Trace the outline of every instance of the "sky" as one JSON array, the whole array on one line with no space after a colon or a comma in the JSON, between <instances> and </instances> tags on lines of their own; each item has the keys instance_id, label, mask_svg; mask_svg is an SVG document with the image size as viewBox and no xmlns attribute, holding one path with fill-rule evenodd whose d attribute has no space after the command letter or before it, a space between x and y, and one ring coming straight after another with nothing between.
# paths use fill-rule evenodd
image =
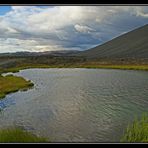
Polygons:
<instances>
[{"instance_id":1,"label":"sky","mask_svg":"<svg viewBox=\"0 0 148 148\"><path fill-rule=\"evenodd\" d=\"M79 50L83 51L104 43L114 38L141 26L148 24L148 6L0 6L0 53L11 52L19 52L23 51L36 52L48 51L63 50Z\"/></svg>"}]
</instances>

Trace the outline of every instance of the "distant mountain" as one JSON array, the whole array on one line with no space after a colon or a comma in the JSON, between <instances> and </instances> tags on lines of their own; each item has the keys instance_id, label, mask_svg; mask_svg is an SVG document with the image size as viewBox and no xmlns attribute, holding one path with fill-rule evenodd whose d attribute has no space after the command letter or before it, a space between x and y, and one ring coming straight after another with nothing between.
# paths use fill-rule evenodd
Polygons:
<instances>
[{"instance_id":1,"label":"distant mountain","mask_svg":"<svg viewBox=\"0 0 148 148\"><path fill-rule=\"evenodd\" d=\"M78 53L80 51L72 50L60 50L58 51L52 51L38 52L22 52L8 53L2 53L1 52L0 57L9 56L14 57L12 56L22 57L37 56L44 56L48 55L55 56L70 56L70 55Z\"/></svg>"},{"instance_id":2,"label":"distant mountain","mask_svg":"<svg viewBox=\"0 0 148 148\"><path fill-rule=\"evenodd\" d=\"M148 24L146 25L129 32L111 40L103 44L91 49L81 52L80 52L76 55L81 56L83 56L89 58L148 58Z\"/></svg>"},{"instance_id":3,"label":"distant mountain","mask_svg":"<svg viewBox=\"0 0 148 148\"><path fill-rule=\"evenodd\" d=\"M40 55L46 55L59 56L72 56L70 55L75 54L79 52L80 51L74 50L61 50L57 51L49 51L40 53Z\"/></svg>"}]
</instances>

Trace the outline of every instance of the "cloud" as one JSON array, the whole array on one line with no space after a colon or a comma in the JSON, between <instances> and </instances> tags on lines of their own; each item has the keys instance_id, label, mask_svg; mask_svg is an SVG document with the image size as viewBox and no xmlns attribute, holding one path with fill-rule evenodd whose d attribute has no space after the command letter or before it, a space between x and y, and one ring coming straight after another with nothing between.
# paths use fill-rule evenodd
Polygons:
<instances>
[{"instance_id":1,"label":"cloud","mask_svg":"<svg viewBox=\"0 0 148 148\"><path fill-rule=\"evenodd\" d=\"M141 11L137 11L137 16L142 16L140 17L148 18L148 13L143 12Z\"/></svg>"},{"instance_id":2,"label":"cloud","mask_svg":"<svg viewBox=\"0 0 148 148\"><path fill-rule=\"evenodd\" d=\"M77 31L81 33L88 33L96 31L90 27L77 24L74 26Z\"/></svg>"},{"instance_id":3,"label":"cloud","mask_svg":"<svg viewBox=\"0 0 148 148\"><path fill-rule=\"evenodd\" d=\"M123 32L131 31L130 30L148 23L148 6L51 6L47 7L27 6L12 6L10 11L5 14L0 16L0 52L13 51L36 51L59 50L67 50L72 49L85 50L109 40L116 36L120 35Z\"/></svg>"}]
</instances>

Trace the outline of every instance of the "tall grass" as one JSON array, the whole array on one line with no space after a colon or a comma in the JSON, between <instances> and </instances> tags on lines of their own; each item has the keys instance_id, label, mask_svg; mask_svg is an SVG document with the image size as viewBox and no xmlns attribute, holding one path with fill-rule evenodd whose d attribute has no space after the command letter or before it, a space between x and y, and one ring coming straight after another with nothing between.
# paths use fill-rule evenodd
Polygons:
<instances>
[{"instance_id":1,"label":"tall grass","mask_svg":"<svg viewBox=\"0 0 148 148\"><path fill-rule=\"evenodd\" d=\"M6 129L0 130L0 143L38 143L47 142L47 139L40 137L38 137L26 131L22 130L18 128L13 128L9 129Z\"/></svg>"},{"instance_id":2,"label":"tall grass","mask_svg":"<svg viewBox=\"0 0 148 148\"><path fill-rule=\"evenodd\" d=\"M134 122L132 123L134 124L128 125L128 126L126 131L124 135L121 140L121 142L139 142L137 143L144 142L142 143L148 142L148 116L147 114L143 114L142 118L140 119L142 120L138 120L137 117Z\"/></svg>"}]
</instances>

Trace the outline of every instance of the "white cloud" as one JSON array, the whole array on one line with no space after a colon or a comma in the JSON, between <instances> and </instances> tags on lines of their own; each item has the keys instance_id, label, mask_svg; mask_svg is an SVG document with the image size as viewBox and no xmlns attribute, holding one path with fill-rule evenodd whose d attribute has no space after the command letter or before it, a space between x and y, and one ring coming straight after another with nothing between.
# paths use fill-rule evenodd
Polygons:
<instances>
[{"instance_id":1,"label":"white cloud","mask_svg":"<svg viewBox=\"0 0 148 148\"><path fill-rule=\"evenodd\" d=\"M140 12L142 11L137 11L137 16L139 16L143 17L148 18L148 13Z\"/></svg>"},{"instance_id":2,"label":"white cloud","mask_svg":"<svg viewBox=\"0 0 148 148\"><path fill-rule=\"evenodd\" d=\"M90 27L77 24L74 26L77 31L81 33L88 33L96 31Z\"/></svg>"},{"instance_id":3,"label":"white cloud","mask_svg":"<svg viewBox=\"0 0 148 148\"><path fill-rule=\"evenodd\" d=\"M35 40L23 40L11 38L7 38L7 39L0 38L0 52L4 52L2 51L9 52L22 51L31 51L35 52L42 51L59 50L64 50L64 48L59 45L57 45L50 43L50 45L46 44L48 43L44 44L45 45L40 44L40 40L39 42Z\"/></svg>"},{"instance_id":4,"label":"white cloud","mask_svg":"<svg viewBox=\"0 0 148 148\"><path fill-rule=\"evenodd\" d=\"M82 49L83 45L86 45L88 41L93 43L86 48L88 48L94 45L98 44L123 32L125 32L130 28L136 24L136 22L141 22L138 24L144 24L148 22L146 19L148 16L148 7L132 6L65 6L45 7L47 8L32 6L11 6L12 10L4 15L0 16L0 52L4 52L9 50L9 49L14 51L17 50L37 51L50 50L73 49ZM1 41L3 37L3 42Z\"/></svg>"}]
</instances>

